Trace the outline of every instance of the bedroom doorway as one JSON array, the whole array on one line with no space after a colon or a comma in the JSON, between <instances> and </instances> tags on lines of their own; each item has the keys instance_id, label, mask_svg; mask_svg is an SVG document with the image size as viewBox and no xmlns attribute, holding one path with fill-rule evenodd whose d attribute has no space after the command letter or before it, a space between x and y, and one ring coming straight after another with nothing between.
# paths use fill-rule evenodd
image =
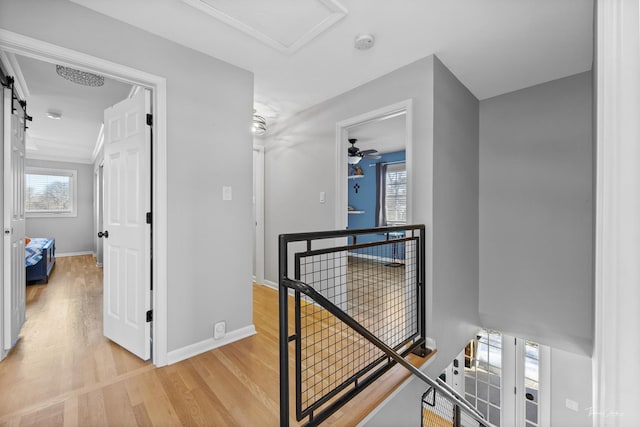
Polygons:
<instances>
[{"instance_id":1,"label":"bedroom doorway","mask_svg":"<svg viewBox=\"0 0 640 427\"><path fill-rule=\"evenodd\" d=\"M362 145L362 150L376 148L367 146L368 142L375 143L376 132L385 132L387 128L399 138L397 145L390 145L389 148L381 148L382 151L392 152L405 151L402 155L405 167L406 180L405 184L406 198L405 207L406 211L405 222L411 225L412 217L411 193L413 188L412 181L412 116L412 100L409 99L344 120L336 124L336 161L337 165L336 190L336 229L346 229L349 224L349 216L358 214L350 213L349 204L349 186L357 186L358 182L349 178L353 165L348 162L349 139L361 139L355 144ZM374 174L373 168L367 166L361 173ZM351 209L359 212L365 210ZM379 158L371 161L378 162ZM382 146L382 137L379 142ZM372 138L367 142L366 138Z\"/></svg>"},{"instance_id":2,"label":"bedroom doorway","mask_svg":"<svg viewBox=\"0 0 640 427\"><path fill-rule=\"evenodd\" d=\"M150 90L152 94L150 104L154 113L153 124L154 143L153 150L153 185L151 189L153 204L150 211L154 213L152 220L153 232L154 261L153 269L140 274L151 273L154 278L154 290L152 300L153 312L152 361L158 367L166 364L167 347L166 334L167 327L166 318L166 223L166 128L165 124L166 100L166 82L164 78L156 76L78 52L2 30L2 37L0 37L0 50L53 64L62 64L96 74L108 76L113 79L137 85ZM0 330L5 330L4 317L0 322Z\"/></svg>"}]
</instances>

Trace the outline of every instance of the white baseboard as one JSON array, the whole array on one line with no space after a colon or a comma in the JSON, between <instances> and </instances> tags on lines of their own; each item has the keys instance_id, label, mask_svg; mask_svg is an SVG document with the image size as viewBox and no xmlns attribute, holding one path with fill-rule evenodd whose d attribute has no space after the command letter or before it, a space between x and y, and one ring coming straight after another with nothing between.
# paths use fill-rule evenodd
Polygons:
<instances>
[{"instance_id":1,"label":"white baseboard","mask_svg":"<svg viewBox=\"0 0 640 427\"><path fill-rule=\"evenodd\" d=\"M276 290L278 290L279 289L279 285L276 283L265 279L263 285L270 287Z\"/></svg>"},{"instance_id":2,"label":"white baseboard","mask_svg":"<svg viewBox=\"0 0 640 427\"><path fill-rule=\"evenodd\" d=\"M214 349L239 340L256 334L255 326L252 323L252 325L232 331L226 333L225 337L221 339L215 340L211 338L174 350L167 352L167 364L170 365L195 356Z\"/></svg>"},{"instance_id":3,"label":"white baseboard","mask_svg":"<svg viewBox=\"0 0 640 427\"><path fill-rule=\"evenodd\" d=\"M348 255L352 257L364 259L371 260L379 262L390 263L399 262L404 263L405 259L396 259L371 255L365 254L361 254L354 252L349 252Z\"/></svg>"},{"instance_id":4,"label":"white baseboard","mask_svg":"<svg viewBox=\"0 0 640 427\"><path fill-rule=\"evenodd\" d=\"M279 291L279 285L276 283L265 279L263 285L271 288L277 291ZM288 292L288 293L290 296L294 296L295 294L293 289L289 289Z\"/></svg>"},{"instance_id":5,"label":"white baseboard","mask_svg":"<svg viewBox=\"0 0 640 427\"><path fill-rule=\"evenodd\" d=\"M91 255L95 257L95 255L93 251L81 251L79 252L65 252L61 253L57 252L55 253L56 258L66 257L77 256L87 255Z\"/></svg>"}]
</instances>

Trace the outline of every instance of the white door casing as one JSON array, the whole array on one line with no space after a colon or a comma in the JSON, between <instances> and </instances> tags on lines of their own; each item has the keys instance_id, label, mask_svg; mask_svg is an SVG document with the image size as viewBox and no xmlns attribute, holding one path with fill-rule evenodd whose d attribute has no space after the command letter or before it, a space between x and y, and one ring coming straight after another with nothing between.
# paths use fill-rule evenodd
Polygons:
<instances>
[{"instance_id":1,"label":"white door casing","mask_svg":"<svg viewBox=\"0 0 640 427\"><path fill-rule=\"evenodd\" d=\"M146 115L150 110L150 95L148 90L142 90L132 98L123 101L106 110L104 114L105 133L104 152L104 209L103 222L105 235L103 244L104 268L103 322L105 336L144 360L149 359L151 346L150 323L146 321L146 312L151 309L150 225L146 223L146 213L150 211L150 128L146 123Z\"/></svg>"},{"instance_id":2,"label":"white door casing","mask_svg":"<svg viewBox=\"0 0 640 427\"><path fill-rule=\"evenodd\" d=\"M253 203L255 230L254 265L254 272L255 280L259 285L264 283L264 146L253 145L253 172L254 176L253 183Z\"/></svg>"},{"instance_id":3,"label":"white door casing","mask_svg":"<svg viewBox=\"0 0 640 427\"><path fill-rule=\"evenodd\" d=\"M3 345L5 350L12 348L15 344L25 320L26 302L25 296L26 290L25 249L24 241L25 233L24 178L25 138L25 113L19 106L13 111L14 102L11 90L3 88L4 92L3 102L4 138L4 275L4 341Z\"/></svg>"}]
</instances>

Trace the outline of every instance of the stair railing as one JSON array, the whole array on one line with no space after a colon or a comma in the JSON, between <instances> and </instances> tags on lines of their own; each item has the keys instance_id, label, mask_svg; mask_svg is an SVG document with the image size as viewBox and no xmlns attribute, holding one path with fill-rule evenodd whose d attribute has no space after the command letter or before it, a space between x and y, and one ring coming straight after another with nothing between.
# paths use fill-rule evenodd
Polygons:
<instances>
[{"instance_id":1,"label":"stair railing","mask_svg":"<svg viewBox=\"0 0 640 427\"><path fill-rule=\"evenodd\" d=\"M307 425L317 425L355 396L398 362L360 334L367 332L369 338L374 337L404 357L412 351L424 356L428 353L425 344L425 298L424 287L425 267L425 226L398 226L360 230L346 230L280 235L279 322L280 338L280 404L281 426L287 426L289 422L289 354L291 350L295 381L295 415L298 422L306 418ZM294 295L294 313L289 312L289 291Z\"/></svg>"},{"instance_id":2,"label":"stair railing","mask_svg":"<svg viewBox=\"0 0 640 427\"><path fill-rule=\"evenodd\" d=\"M404 358L412 351L425 356L425 295L424 291L425 263L425 227L415 226L280 235L280 318L280 426L289 426L289 345L294 342L296 420L306 419L306 426L318 425L394 365L400 364L424 382L446 399L481 425L488 426L482 415L453 391L433 380ZM294 294L294 334L289 333L289 292ZM369 293L383 293L381 306L376 306L368 300ZM294 265L290 270L289 245L298 246L294 254Z\"/></svg>"}]
</instances>

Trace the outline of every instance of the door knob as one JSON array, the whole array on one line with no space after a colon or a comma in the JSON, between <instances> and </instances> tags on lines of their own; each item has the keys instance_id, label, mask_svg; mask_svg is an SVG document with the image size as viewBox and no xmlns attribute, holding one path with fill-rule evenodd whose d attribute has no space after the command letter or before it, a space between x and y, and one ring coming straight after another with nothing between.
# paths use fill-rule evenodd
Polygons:
<instances>
[{"instance_id":1,"label":"door knob","mask_svg":"<svg viewBox=\"0 0 640 427\"><path fill-rule=\"evenodd\" d=\"M108 238L109 236L108 230L103 231L105 232L98 232L98 237L100 238L105 237L103 238Z\"/></svg>"}]
</instances>

